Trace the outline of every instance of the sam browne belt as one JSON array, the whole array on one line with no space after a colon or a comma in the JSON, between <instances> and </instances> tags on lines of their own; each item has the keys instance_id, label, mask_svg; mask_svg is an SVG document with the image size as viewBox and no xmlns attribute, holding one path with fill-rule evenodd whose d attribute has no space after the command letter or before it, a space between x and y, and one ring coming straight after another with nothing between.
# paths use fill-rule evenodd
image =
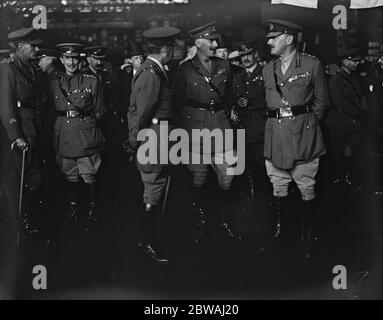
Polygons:
<instances>
[{"instance_id":1,"label":"sam browne belt","mask_svg":"<svg viewBox=\"0 0 383 320\"><path fill-rule=\"evenodd\" d=\"M279 119L281 118L297 116L305 113L309 113L313 110L311 106L292 106L294 107L289 107L274 109L267 110L266 113L268 118L275 118Z\"/></svg>"},{"instance_id":2,"label":"sam browne belt","mask_svg":"<svg viewBox=\"0 0 383 320\"><path fill-rule=\"evenodd\" d=\"M71 118L81 118L90 117L94 115L93 111L84 111L69 110L65 111L58 111L58 116L62 117Z\"/></svg>"}]
</instances>

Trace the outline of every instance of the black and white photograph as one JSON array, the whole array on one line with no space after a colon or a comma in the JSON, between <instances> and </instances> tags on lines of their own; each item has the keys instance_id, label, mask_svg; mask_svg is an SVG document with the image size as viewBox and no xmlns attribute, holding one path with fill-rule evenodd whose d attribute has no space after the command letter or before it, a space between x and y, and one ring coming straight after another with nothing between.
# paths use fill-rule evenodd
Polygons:
<instances>
[{"instance_id":1,"label":"black and white photograph","mask_svg":"<svg viewBox=\"0 0 383 320\"><path fill-rule=\"evenodd\" d=\"M116 300L135 301L130 307L143 318L239 317L252 308L251 300L383 300L383 0L0 0L0 300Z\"/></svg>"}]
</instances>

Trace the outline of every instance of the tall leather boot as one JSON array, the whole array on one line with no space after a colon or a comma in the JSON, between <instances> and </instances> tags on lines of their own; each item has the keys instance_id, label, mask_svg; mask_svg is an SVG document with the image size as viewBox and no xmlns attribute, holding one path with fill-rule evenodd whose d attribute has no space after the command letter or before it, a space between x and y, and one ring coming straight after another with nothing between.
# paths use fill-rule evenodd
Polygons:
<instances>
[{"instance_id":1,"label":"tall leather boot","mask_svg":"<svg viewBox=\"0 0 383 320\"><path fill-rule=\"evenodd\" d=\"M313 242L319 240L319 238L315 232L315 227L314 225L315 221L314 219L316 215L316 210L315 199L307 201L302 201L301 222L301 242L304 253L305 258L311 258L312 248Z\"/></svg>"},{"instance_id":2,"label":"tall leather boot","mask_svg":"<svg viewBox=\"0 0 383 320\"><path fill-rule=\"evenodd\" d=\"M193 187L192 194L192 207L197 219L196 228L196 234L194 242L198 245L206 235L207 223L207 205L205 199L206 191L206 187Z\"/></svg>"},{"instance_id":3,"label":"tall leather boot","mask_svg":"<svg viewBox=\"0 0 383 320\"><path fill-rule=\"evenodd\" d=\"M158 263L165 264L169 262L169 260L163 257L158 254L153 247L155 230L154 226L155 222L155 217L158 207L150 204L144 204L144 208L142 214L142 241L138 243L138 246L149 259L153 262Z\"/></svg>"},{"instance_id":4,"label":"tall leather boot","mask_svg":"<svg viewBox=\"0 0 383 320\"><path fill-rule=\"evenodd\" d=\"M282 221L282 217L284 213L284 203L286 199L282 198L283 197L272 196L272 206L273 212L274 218L273 216L274 222L273 241L275 241L276 242L280 240L282 231L282 227L284 227Z\"/></svg>"},{"instance_id":5,"label":"tall leather boot","mask_svg":"<svg viewBox=\"0 0 383 320\"><path fill-rule=\"evenodd\" d=\"M248 171L247 171L248 189L250 198L253 199L255 196L255 183L254 174L252 172Z\"/></svg>"},{"instance_id":6,"label":"tall leather boot","mask_svg":"<svg viewBox=\"0 0 383 320\"><path fill-rule=\"evenodd\" d=\"M24 202L23 206L21 223L24 231L26 235L30 235L35 234L40 232L40 228L38 226L38 218L41 213L42 205L41 207L40 193L38 189L33 189L25 188L24 197Z\"/></svg>"},{"instance_id":7,"label":"tall leather boot","mask_svg":"<svg viewBox=\"0 0 383 320\"><path fill-rule=\"evenodd\" d=\"M98 224L98 220L96 202L96 196L95 183L90 183L92 184L87 184L87 185L89 189L89 208L85 229L85 231L89 231L90 229Z\"/></svg>"},{"instance_id":8,"label":"tall leather boot","mask_svg":"<svg viewBox=\"0 0 383 320\"><path fill-rule=\"evenodd\" d=\"M80 214L79 198L80 190L80 183L78 182L67 182L68 205L66 216L75 223L79 220Z\"/></svg>"},{"instance_id":9,"label":"tall leather boot","mask_svg":"<svg viewBox=\"0 0 383 320\"><path fill-rule=\"evenodd\" d=\"M232 227L232 224L230 220L229 211L232 206L233 199L232 195L232 191L228 191L219 189L218 193L217 194L217 200L216 202L219 208L219 226L226 234L226 235L235 240L242 240L241 236L235 233Z\"/></svg>"},{"instance_id":10,"label":"tall leather boot","mask_svg":"<svg viewBox=\"0 0 383 320\"><path fill-rule=\"evenodd\" d=\"M282 245L286 235L285 224L285 216L287 197L279 197L272 195L271 204L272 204L273 220L273 233L271 239L266 242L266 244L259 249L260 254L266 251L272 251Z\"/></svg>"}]
</instances>

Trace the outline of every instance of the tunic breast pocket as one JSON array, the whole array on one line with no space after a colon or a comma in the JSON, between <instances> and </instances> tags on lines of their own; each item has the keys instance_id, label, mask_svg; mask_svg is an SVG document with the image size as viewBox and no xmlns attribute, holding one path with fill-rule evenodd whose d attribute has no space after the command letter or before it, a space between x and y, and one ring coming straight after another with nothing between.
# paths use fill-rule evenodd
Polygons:
<instances>
[{"instance_id":1,"label":"tunic breast pocket","mask_svg":"<svg viewBox=\"0 0 383 320\"><path fill-rule=\"evenodd\" d=\"M217 87L225 86L227 82L227 77L226 73L215 74L211 79L212 83Z\"/></svg>"},{"instance_id":2,"label":"tunic breast pocket","mask_svg":"<svg viewBox=\"0 0 383 320\"><path fill-rule=\"evenodd\" d=\"M91 104L92 99L90 95L87 93L82 93L81 92L71 95L71 99L73 103L78 109L82 109L90 104Z\"/></svg>"},{"instance_id":3,"label":"tunic breast pocket","mask_svg":"<svg viewBox=\"0 0 383 320\"><path fill-rule=\"evenodd\" d=\"M191 79L191 81L187 83L187 89L186 87L187 92L187 96L192 99L194 99L198 98L201 94L201 92L206 90L207 83L202 79Z\"/></svg>"},{"instance_id":4,"label":"tunic breast pocket","mask_svg":"<svg viewBox=\"0 0 383 320\"><path fill-rule=\"evenodd\" d=\"M302 79L288 80L286 84L284 85L287 87L309 87L311 85L310 80L309 78L304 78Z\"/></svg>"},{"instance_id":5,"label":"tunic breast pocket","mask_svg":"<svg viewBox=\"0 0 383 320\"><path fill-rule=\"evenodd\" d=\"M18 98L22 100L23 100L26 98L30 98L30 97L35 95L34 88L32 84L26 80L20 79L18 77L17 84L17 90Z\"/></svg>"}]
</instances>

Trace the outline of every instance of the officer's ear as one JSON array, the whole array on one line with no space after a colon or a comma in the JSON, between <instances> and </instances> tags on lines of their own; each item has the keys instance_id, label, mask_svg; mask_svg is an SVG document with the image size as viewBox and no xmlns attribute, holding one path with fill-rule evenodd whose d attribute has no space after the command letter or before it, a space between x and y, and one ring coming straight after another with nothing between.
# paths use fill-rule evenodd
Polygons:
<instances>
[{"instance_id":1,"label":"officer's ear","mask_svg":"<svg viewBox=\"0 0 383 320\"><path fill-rule=\"evenodd\" d=\"M64 61L63 56L60 56L60 60L63 65L65 64Z\"/></svg>"},{"instance_id":2,"label":"officer's ear","mask_svg":"<svg viewBox=\"0 0 383 320\"><path fill-rule=\"evenodd\" d=\"M25 42L21 41L17 41L15 44L16 47L18 51L22 51L25 44Z\"/></svg>"},{"instance_id":3,"label":"officer's ear","mask_svg":"<svg viewBox=\"0 0 383 320\"><path fill-rule=\"evenodd\" d=\"M196 39L195 42L195 44L197 48L201 48L202 43L203 43L202 39Z\"/></svg>"},{"instance_id":4,"label":"officer's ear","mask_svg":"<svg viewBox=\"0 0 383 320\"><path fill-rule=\"evenodd\" d=\"M295 44L295 39L293 35L287 35L286 39L287 45L291 45Z\"/></svg>"}]
</instances>

